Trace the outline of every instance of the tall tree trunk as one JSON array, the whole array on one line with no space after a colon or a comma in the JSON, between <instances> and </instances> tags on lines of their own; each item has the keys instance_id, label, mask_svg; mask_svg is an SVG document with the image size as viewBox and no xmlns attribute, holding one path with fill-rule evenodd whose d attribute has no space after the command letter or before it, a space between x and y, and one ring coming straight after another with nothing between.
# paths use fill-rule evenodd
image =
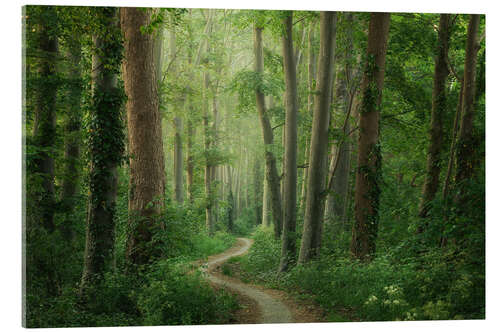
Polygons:
<instances>
[{"instance_id":1,"label":"tall tree trunk","mask_svg":"<svg viewBox=\"0 0 500 333\"><path fill-rule=\"evenodd\" d=\"M218 197L220 189L218 185L217 172L219 168L216 162L212 164L210 176L211 189L213 200L213 219L214 227L218 220L218 213L219 209L217 197ZM213 89L212 108L213 113L212 136L212 150L214 153L217 149L218 141L218 117L219 119L217 102L218 86L217 88L218 82Z\"/></svg>"},{"instance_id":2,"label":"tall tree trunk","mask_svg":"<svg viewBox=\"0 0 500 333\"><path fill-rule=\"evenodd\" d=\"M349 155L350 145L346 138L342 138L337 145L332 145L329 167L329 173L332 173L334 168L337 167L333 176L332 190L328 193L324 216L325 215L324 219L332 222L338 222L342 220L345 206L346 195L348 188L348 181L350 165L350 157ZM347 88L345 79L341 79L337 92L338 99L343 101L342 112L346 117L349 117L349 106L346 94L347 92ZM343 135L347 136L350 131L350 123L348 119L347 121L341 130L343 130Z\"/></svg>"},{"instance_id":3,"label":"tall tree trunk","mask_svg":"<svg viewBox=\"0 0 500 333\"><path fill-rule=\"evenodd\" d=\"M227 221L227 225L229 232L233 232L234 222L234 208L235 204L233 192L232 187L232 177L230 167L228 164L226 167L227 171L228 189L228 198Z\"/></svg>"},{"instance_id":4,"label":"tall tree trunk","mask_svg":"<svg viewBox=\"0 0 500 333\"><path fill-rule=\"evenodd\" d=\"M430 137L427 159L426 175L419 208L419 216L423 218L427 217L430 203L435 197L439 186L439 177L441 169L441 164L443 128L443 117L446 111L446 83L449 72L447 62L450 34L449 30L450 20L450 15L441 13L438 36L438 47L435 61L433 94L432 101Z\"/></svg>"},{"instance_id":5,"label":"tall tree trunk","mask_svg":"<svg viewBox=\"0 0 500 333\"><path fill-rule=\"evenodd\" d=\"M163 77L162 73L163 59L163 31L164 33L163 25L160 25L155 32L154 47L154 53L155 65L157 85L158 97L158 106L160 110L160 108L162 99L161 88Z\"/></svg>"},{"instance_id":6,"label":"tall tree trunk","mask_svg":"<svg viewBox=\"0 0 500 333\"><path fill-rule=\"evenodd\" d=\"M123 75L125 90L128 98L126 107L127 111L128 137L130 153L129 220L131 231L128 236L127 258L131 264L146 264L153 258L149 248L152 236L154 216L160 213L163 207L164 185L164 160L160 113L158 107L157 81L153 54L154 39L153 35L141 32L141 28L151 23L151 11L138 8L121 8L121 23L125 41L125 57L123 65Z\"/></svg>"},{"instance_id":7,"label":"tall tree trunk","mask_svg":"<svg viewBox=\"0 0 500 333\"><path fill-rule=\"evenodd\" d=\"M173 103L173 108L175 115L173 120L175 133L174 142L174 187L175 199L177 203L182 204L184 199L183 194L183 159L182 142L183 122L178 111L180 101L177 98ZM170 69L173 78L177 76L177 61L175 60L176 56L176 38L175 27L171 27L169 33L170 46L169 50L171 61Z\"/></svg>"},{"instance_id":8,"label":"tall tree trunk","mask_svg":"<svg viewBox=\"0 0 500 333\"><path fill-rule=\"evenodd\" d=\"M285 84L286 88L285 93L285 138L286 142L285 147L284 163L285 167L284 178L283 217L282 246L281 257L279 271L282 272L287 270L295 260L296 252L296 219L297 175L297 120L298 108L296 70L293 48L292 27L293 29L293 12L289 12L288 16L282 20L285 28L285 33L282 39L283 59L285 78Z\"/></svg>"},{"instance_id":9,"label":"tall tree trunk","mask_svg":"<svg viewBox=\"0 0 500 333\"><path fill-rule=\"evenodd\" d=\"M187 175L187 185L188 199L192 204L194 200L193 192L194 170L193 144L196 133L191 117L192 113L192 108L190 100L190 97L188 97L189 101L188 102L188 108L187 133L187 161L186 165Z\"/></svg>"},{"instance_id":10,"label":"tall tree trunk","mask_svg":"<svg viewBox=\"0 0 500 333\"><path fill-rule=\"evenodd\" d=\"M470 16L467 37L464 73L464 86L460 127L457 144L457 162L456 183L459 184L465 180L472 178L474 171L474 157L478 154L474 154L477 144L473 131L473 119L475 111L475 90L477 54L479 47L478 35L480 15L474 14ZM463 193L459 193L458 197L462 196Z\"/></svg>"},{"instance_id":11,"label":"tall tree trunk","mask_svg":"<svg viewBox=\"0 0 500 333\"><path fill-rule=\"evenodd\" d=\"M347 138L350 132L350 119L348 119L343 128L343 134L344 138L339 142L338 151L338 165L333 178L333 188L328 194L325 212L325 220L329 220L342 223L343 222L346 211L350 169L350 154L351 144ZM352 103L350 87L353 83L353 78L352 63L354 59L353 54L353 13L346 13L346 20L348 24L346 35L347 43L345 53L345 70L344 74L340 79L340 83L337 90L338 99L342 101L341 105L341 109L344 116L350 118L351 113ZM329 171L333 172L335 160L335 155L332 148L332 154Z\"/></svg>"},{"instance_id":12,"label":"tall tree trunk","mask_svg":"<svg viewBox=\"0 0 500 333\"><path fill-rule=\"evenodd\" d=\"M118 87L117 78L121 56L117 57L116 51L122 48L116 8L110 7L95 8L100 23L106 32L93 37L93 42L97 51L92 55L92 106L89 112L91 117L90 130L91 134L88 150L90 161L89 182L90 196L89 194L86 228L86 239L83 270L80 288L80 292L82 296L102 275L111 262L113 254L117 187L117 169L123 157L124 145L124 134L121 113L121 108L123 104L123 91Z\"/></svg>"},{"instance_id":13,"label":"tall tree trunk","mask_svg":"<svg viewBox=\"0 0 500 333\"><path fill-rule=\"evenodd\" d=\"M273 132L267 112L264 95L262 91L256 89L256 103L262 130L265 150L266 172L266 180L269 190L274 228L274 235L277 240L281 236L282 224L282 204L280 190L280 178L278 174L276 159L272 150L274 142ZM255 71L262 75L264 70L262 39L262 28L256 26L254 29L254 42L255 64Z\"/></svg>"},{"instance_id":14,"label":"tall tree trunk","mask_svg":"<svg viewBox=\"0 0 500 333\"><path fill-rule=\"evenodd\" d=\"M316 78L316 66L317 60L316 53L314 47L314 41L315 39L314 34L315 26L315 22L311 22L309 27L308 40L308 82L307 109L308 113L312 116L313 115L314 99L314 94ZM304 167L303 170L302 182L301 195L301 202L300 206L302 211L305 212L305 206L307 186L307 182L308 172L309 168ZM304 160L304 165L308 164L310 155L309 148L310 147L309 138L306 138Z\"/></svg>"},{"instance_id":15,"label":"tall tree trunk","mask_svg":"<svg viewBox=\"0 0 500 333\"><path fill-rule=\"evenodd\" d=\"M312 134L311 136L310 155L306 201L306 205L303 231L299 256L299 263L303 263L307 262L312 258L318 255L321 244L321 232L323 220L325 192L325 170L327 155L328 141L329 113L330 109L334 70L335 66L335 46L337 14L334 12L320 12L320 31L319 74L319 78L316 97L315 96Z\"/></svg>"},{"instance_id":16,"label":"tall tree trunk","mask_svg":"<svg viewBox=\"0 0 500 333\"><path fill-rule=\"evenodd\" d=\"M193 191L194 173L194 156L193 146L196 134L196 130L193 119L194 115L194 108L192 102L192 96L191 87L188 82L186 97L187 117L187 148L186 169L187 193L188 199L192 204L194 201ZM191 53L189 51L188 56L188 66L190 67L192 63ZM192 74L190 77L190 82L192 79Z\"/></svg>"},{"instance_id":17,"label":"tall tree trunk","mask_svg":"<svg viewBox=\"0 0 500 333\"><path fill-rule=\"evenodd\" d=\"M175 198L178 203L182 204L184 200L183 187L183 156L182 141L183 123L181 117L176 116L174 119L175 134L174 147L174 157L175 191Z\"/></svg>"},{"instance_id":18,"label":"tall tree trunk","mask_svg":"<svg viewBox=\"0 0 500 333\"><path fill-rule=\"evenodd\" d=\"M211 179L212 181L212 158L210 155L210 151L212 143L212 139L211 130L209 126L208 101L209 77L206 72L204 75L204 93L203 110L204 108L203 122L205 138L204 144L205 152L205 159L204 180L206 200L205 212L206 224L206 228L209 235L213 235L214 230L213 219L213 203L214 199L213 197Z\"/></svg>"},{"instance_id":19,"label":"tall tree trunk","mask_svg":"<svg viewBox=\"0 0 500 333\"><path fill-rule=\"evenodd\" d=\"M460 87L458 102L454 120L453 130L452 135L448 163L447 170L443 186L442 195L444 200L448 197L449 189L453 172L454 162L455 164L456 145L456 141L458 133L460 122L462 109L463 91L463 79L459 81Z\"/></svg>"},{"instance_id":20,"label":"tall tree trunk","mask_svg":"<svg viewBox=\"0 0 500 333\"><path fill-rule=\"evenodd\" d=\"M260 225L262 222L262 191L262 181L261 177L262 173L261 166L259 158L254 159L254 184L253 188L254 192L254 201L253 199L255 209L256 219L256 225Z\"/></svg>"},{"instance_id":21,"label":"tall tree trunk","mask_svg":"<svg viewBox=\"0 0 500 333\"><path fill-rule=\"evenodd\" d=\"M371 16L368 35L367 57L362 85L362 102L359 123L358 158L355 191L355 222L353 227L350 251L353 257L363 260L371 260L375 253L375 244L377 236L379 215L378 216L381 179L381 158L379 142L379 133L380 111L385 70L385 64L390 18L390 13L372 13Z\"/></svg>"},{"instance_id":22,"label":"tall tree trunk","mask_svg":"<svg viewBox=\"0 0 500 333\"><path fill-rule=\"evenodd\" d=\"M269 183L266 179L266 170L264 170L263 192L262 213L262 224L266 227L270 226L271 224L271 217L272 219L271 212L271 195L270 190Z\"/></svg>"},{"instance_id":23,"label":"tall tree trunk","mask_svg":"<svg viewBox=\"0 0 500 333\"><path fill-rule=\"evenodd\" d=\"M249 155L248 150L245 146L245 172L244 174L248 176L246 177L245 178L245 195L244 199L245 205L245 209L248 209L250 201L250 173L251 175L249 160Z\"/></svg>"},{"instance_id":24,"label":"tall tree trunk","mask_svg":"<svg viewBox=\"0 0 500 333\"><path fill-rule=\"evenodd\" d=\"M74 227L71 223L75 205L80 175L79 161L80 155L80 135L82 113L81 108L82 87L81 68L80 70L81 48L80 42L77 38L75 45L71 45L68 54L71 64L71 69L69 74L72 82L68 96L68 107L64 127L65 132L64 143L64 174L62 186L61 200L64 211L64 219L62 227L62 232L67 241L71 241L74 236Z\"/></svg>"},{"instance_id":25,"label":"tall tree trunk","mask_svg":"<svg viewBox=\"0 0 500 333\"><path fill-rule=\"evenodd\" d=\"M55 228L54 220L55 202L54 175L54 160L50 151L54 149L56 141L56 100L58 84L56 74L58 51L58 42L57 37L51 33L51 28L47 26L47 22L40 22L38 38L38 48L44 56L40 60L38 75L40 84L37 85L36 92L35 116L33 130L33 145L39 149L34 165L34 173L39 173L42 178L41 189L36 198L36 205L39 209L41 222L42 226L49 232L53 232ZM52 5L45 9L45 14L47 17L56 16L56 10Z\"/></svg>"}]
</instances>

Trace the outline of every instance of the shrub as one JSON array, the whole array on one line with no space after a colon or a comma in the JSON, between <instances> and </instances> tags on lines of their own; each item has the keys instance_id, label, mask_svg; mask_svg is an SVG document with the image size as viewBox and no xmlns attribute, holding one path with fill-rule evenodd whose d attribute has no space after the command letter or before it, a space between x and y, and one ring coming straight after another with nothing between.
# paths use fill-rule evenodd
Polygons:
<instances>
[{"instance_id":1,"label":"shrub","mask_svg":"<svg viewBox=\"0 0 500 333\"><path fill-rule=\"evenodd\" d=\"M217 292L213 290L207 282L201 279L199 274L186 274L175 265L165 262L157 266L155 270L148 274L146 286L138 293L138 306L144 319L143 325L160 325L205 324L209 323L213 324L228 323L232 312L237 308L237 302L234 297L223 290Z\"/></svg>"}]
</instances>

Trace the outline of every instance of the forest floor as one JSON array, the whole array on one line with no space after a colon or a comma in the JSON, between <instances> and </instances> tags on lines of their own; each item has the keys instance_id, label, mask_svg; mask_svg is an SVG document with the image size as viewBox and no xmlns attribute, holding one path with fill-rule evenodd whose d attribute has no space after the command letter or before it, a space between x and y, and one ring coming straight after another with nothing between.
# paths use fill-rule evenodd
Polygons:
<instances>
[{"instance_id":1,"label":"forest floor","mask_svg":"<svg viewBox=\"0 0 500 333\"><path fill-rule=\"evenodd\" d=\"M234 246L226 251L216 255L210 256L201 269L215 288L223 288L235 294L240 304L240 308L235 314L233 323L240 324L263 323L300 323L323 322L327 321L324 311L310 300L294 297L281 290L270 289L262 286L243 282L235 276L228 276L221 273L221 266L232 257L244 255L251 247L253 240L245 238L238 238Z\"/></svg>"}]
</instances>

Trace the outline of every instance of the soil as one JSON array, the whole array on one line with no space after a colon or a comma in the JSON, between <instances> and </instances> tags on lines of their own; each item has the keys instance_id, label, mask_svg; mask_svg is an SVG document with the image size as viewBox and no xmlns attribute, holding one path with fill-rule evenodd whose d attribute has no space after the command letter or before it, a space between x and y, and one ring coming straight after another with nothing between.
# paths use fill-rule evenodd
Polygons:
<instances>
[{"instance_id":1,"label":"soil","mask_svg":"<svg viewBox=\"0 0 500 333\"><path fill-rule=\"evenodd\" d=\"M222 274L220 269L223 263L232 257L245 254L252 245L253 240L244 238L238 238L236 244L230 249L222 253L209 257L200 269L204 272L211 283L217 288L224 288L236 295L240 305L240 309L234 315L234 323L240 324L261 323L300 323L323 322L327 321L324 311L310 299L301 299L292 296L281 290L270 289L256 284L245 283L238 278L239 274L239 266L236 264L231 264L231 272L235 272L234 276L230 277Z\"/></svg>"}]
</instances>

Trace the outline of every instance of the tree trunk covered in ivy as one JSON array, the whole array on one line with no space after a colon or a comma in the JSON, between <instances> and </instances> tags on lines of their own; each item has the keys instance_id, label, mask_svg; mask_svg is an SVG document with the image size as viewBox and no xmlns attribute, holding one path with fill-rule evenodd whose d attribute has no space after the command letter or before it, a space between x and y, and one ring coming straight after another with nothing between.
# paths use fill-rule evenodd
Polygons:
<instances>
[{"instance_id":1,"label":"tree trunk covered in ivy","mask_svg":"<svg viewBox=\"0 0 500 333\"><path fill-rule=\"evenodd\" d=\"M129 212L129 229L127 251L127 260L133 264L147 264L151 259L150 245L153 229L158 227L155 223L154 217L162 211L164 191L164 161L160 114L158 108L157 82L154 61L154 34L141 31L141 27L149 25L151 18L151 11L137 8L121 8L121 23L125 41L125 57L123 65L123 74L125 90L128 98L126 107L127 111L128 137L130 157Z\"/></svg>"},{"instance_id":2,"label":"tree trunk covered in ivy","mask_svg":"<svg viewBox=\"0 0 500 333\"><path fill-rule=\"evenodd\" d=\"M122 58L122 41L121 34L118 24L117 9L110 7L95 8L101 30L92 38L96 49L92 57L92 103L89 112L89 127L88 152L90 161L89 180L89 196L86 231L86 239L83 272L81 282L81 295L85 294L88 288L96 284L112 260L114 241L116 203L117 189L117 167L122 161L124 149L124 134L121 114L121 110L125 97L123 91L118 85L117 79Z\"/></svg>"},{"instance_id":3,"label":"tree trunk covered in ivy","mask_svg":"<svg viewBox=\"0 0 500 333\"><path fill-rule=\"evenodd\" d=\"M64 219L62 229L65 238L70 241L73 237L73 232L74 226L70 224L73 220L73 216L80 175L80 157L81 131L80 133L82 113L81 107L82 91L82 81L80 64L81 56L81 46L77 36L74 45L70 45L70 49L68 55L71 67L69 75L70 79L68 97L68 104L64 127L65 134L64 135L64 171L61 196L64 213Z\"/></svg>"},{"instance_id":4,"label":"tree trunk covered in ivy","mask_svg":"<svg viewBox=\"0 0 500 333\"><path fill-rule=\"evenodd\" d=\"M34 161L34 173L38 173L41 178L41 188L36 195L36 206L40 214L41 224L48 232L53 232L55 228L54 220L55 204L54 171L54 161L53 152L56 142L56 101L58 85L57 67L58 47L58 43L57 36L52 33L47 21L49 18L57 21L56 10L53 6L48 6L44 11L45 19L40 22L38 26L39 32L37 35L37 47L41 54L38 66L38 79L36 87L33 133L33 144L37 149L37 155Z\"/></svg>"},{"instance_id":5,"label":"tree trunk covered in ivy","mask_svg":"<svg viewBox=\"0 0 500 333\"><path fill-rule=\"evenodd\" d=\"M287 16L283 20L285 32L282 38L283 65L285 77L285 131L284 176L283 217L282 248L279 272L287 271L295 260L296 252L296 208L297 186L297 127L298 105L297 86L296 69L293 48L293 39L292 35L293 21L293 12L289 12Z\"/></svg>"},{"instance_id":6,"label":"tree trunk covered in ivy","mask_svg":"<svg viewBox=\"0 0 500 333\"><path fill-rule=\"evenodd\" d=\"M368 35L367 57L361 89L362 99L359 118L358 156L355 191L355 221L353 226L350 250L353 257L363 260L371 260L375 253L375 244L378 230L380 189L381 183L381 159L379 135L380 112L385 70L385 64L390 18L390 13L371 13Z\"/></svg>"},{"instance_id":7,"label":"tree trunk covered in ivy","mask_svg":"<svg viewBox=\"0 0 500 333\"><path fill-rule=\"evenodd\" d=\"M274 138L271 125L266 108L264 95L262 91L256 89L256 103L262 130L265 150L266 174L266 178L265 180L269 189L270 198L273 222L274 224L274 235L277 240L281 236L282 224L282 205L280 189L280 181L277 168L276 160L273 150ZM262 28L256 26L254 29L254 42L255 64L255 71L261 76L264 74L264 65L262 39Z\"/></svg>"},{"instance_id":8,"label":"tree trunk covered in ivy","mask_svg":"<svg viewBox=\"0 0 500 333\"><path fill-rule=\"evenodd\" d=\"M430 133L430 139L427 157L426 175L419 208L419 216L423 218L427 217L430 203L435 197L439 186L439 179L442 161L443 118L446 111L446 83L449 72L447 62L450 33L450 15L446 14L441 14L438 35L438 44L435 61L434 76L434 81L431 116Z\"/></svg>"},{"instance_id":9,"label":"tree trunk covered in ivy","mask_svg":"<svg viewBox=\"0 0 500 333\"><path fill-rule=\"evenodd\" d=\"M310 149L310 155L306 201L303 231L299 256L299 263L305 263L318 255L321 244L321 235L324 211L325 195L326 162L327 158L328 140L328 132L333 79L335 67L335 48L337 12L320 12L320 39L319 66L318 70L319 78L315 96L314 110Z\"/></svg>"}]
</instances>

